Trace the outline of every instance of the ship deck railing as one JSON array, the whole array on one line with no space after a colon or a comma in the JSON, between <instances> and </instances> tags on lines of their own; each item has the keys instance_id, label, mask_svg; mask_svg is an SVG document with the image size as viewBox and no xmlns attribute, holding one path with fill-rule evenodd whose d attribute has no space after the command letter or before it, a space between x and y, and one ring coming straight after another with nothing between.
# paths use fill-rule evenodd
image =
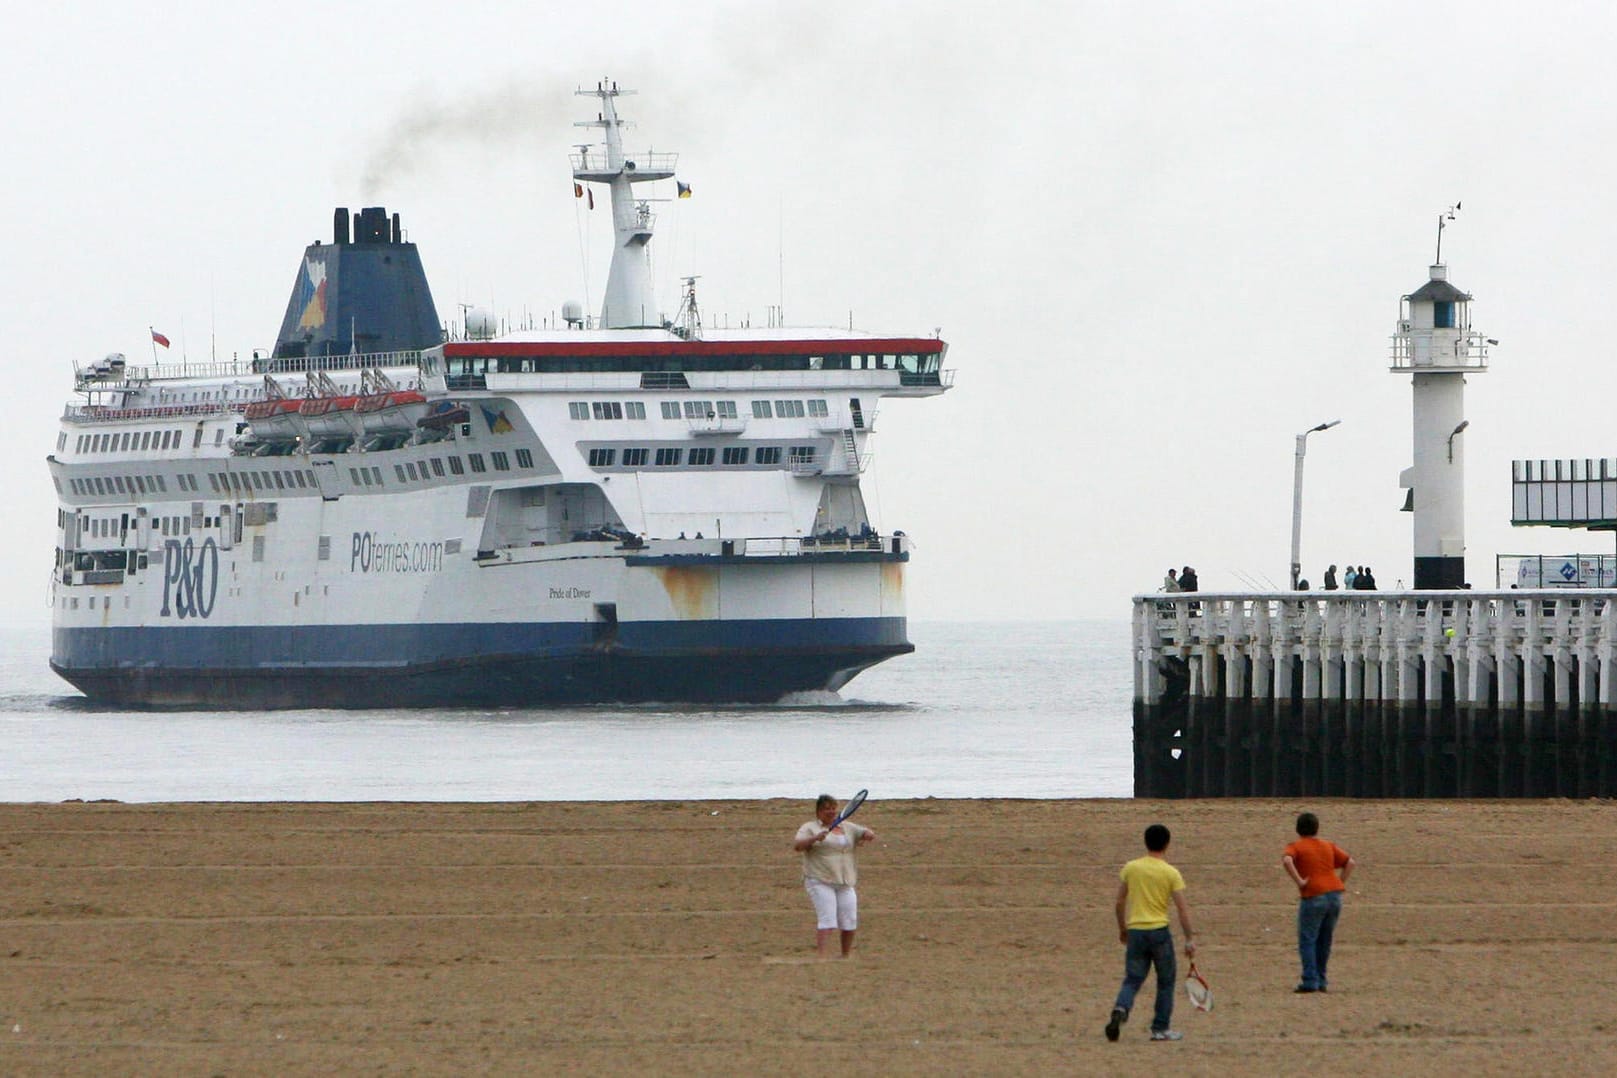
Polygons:
<instances>
[{"instance_id":1,"label":"ship deck railing","mask_svg":"<svg viewBox=\"0 0 1617 1078\"><path fill-rule=\"evenodd\" d=\"M257 356L247 359L193 363L138 365L127 364L114 373L102 373L92 367L76 368L76 390L112 390L137 388L154 382L212 378L255 377L266 374L301 373L320 371L419 367L425 354L424 350L397 350L386 352L280 358Z\"/></svg>"},{"instance_id":2,"label":"ship deck railing","mask_svg":"<svg viewBox=\"0 0 1617 1078\"><path fill-rule=\"evenodd\" d=\"M1441 701L1446 683L1457 703L1480 706L1495 697L1500 705L1541 706L1547 698L1609 708L1617 698L1617 589L1550 588L1491 591L1183 592L1140 595L1133 598L1134 697L1149 705L1161 701L1173 671L1183 673L1189 696L1257 699L1290 697L1298 671L1304 700Z\"/></svg>"},{"instance_id":3,"label":"ship deck railing","mask_svg":"<svg viewBox=\"0 0 1617 1078\"><path fill-rule=\"evenodd\" d=\"M99 405L67 405L61 418L76 423L108 423L147 419L162 419L178 417L217 417L241 413L249 402L212 402L132 408L121 408Z\"/></svg>"}]
</instances>

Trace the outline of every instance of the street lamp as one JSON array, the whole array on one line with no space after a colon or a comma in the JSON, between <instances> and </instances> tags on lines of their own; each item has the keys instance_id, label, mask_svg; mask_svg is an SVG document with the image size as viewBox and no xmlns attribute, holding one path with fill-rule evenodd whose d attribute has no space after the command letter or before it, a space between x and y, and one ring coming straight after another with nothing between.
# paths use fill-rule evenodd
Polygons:
<instances>
[{"instance_id":1,"label":"street lamp","mask_svg":"<svg viewBox=\"0 0 1617 1078\"><path fill-rule=\"evenodd\" d=\"M1340 423L1339 419L1319 424L1296 436L1293 509L1292 516L1290 581L1291 590L1297 590L1300 574L1300 544L1302 493L1306 440L1309 434L1330 429Z\"/></svg>"},{"instance_id":2,"label":"street lamp","mask_svg":"<svg viewBox=\"0 0 1617 1078\"><path fill-rule=\"evenodd\" d=\"M1453 463L1453 445L1455 437L1465 431L1469 425L1469 419L1461 421L1453 430L1447 439L1448 461Z\"/></svg>"}]
</instances>

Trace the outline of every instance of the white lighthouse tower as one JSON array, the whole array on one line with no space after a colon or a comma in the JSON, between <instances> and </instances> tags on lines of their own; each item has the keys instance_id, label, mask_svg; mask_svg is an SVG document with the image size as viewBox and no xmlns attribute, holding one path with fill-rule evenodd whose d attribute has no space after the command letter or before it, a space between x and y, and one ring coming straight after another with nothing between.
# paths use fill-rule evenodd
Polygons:
<instances>
[{"instance_id":1,"label":"white lighthouse tower","mask_svg":"<svg viewBox=\"0 0 1617 1078\"><path fill-rule=\"evenodd\" d=\"M598 97L602 105L596 121L579 122L575 126L604 128L605 146L581 146L571 160L575 182L603 183L609 187L615 239L599 326L606 329L659 327L664 323L656 305L648 249L653 234L654 218L649 201L635 197L632 184L670 178L674 175L677 153L624 153L621 130L624 125L616 113L615 100L622 93L615 83L603 80L594 90L578 89L577 95Z\"/></svg>"},{"instance_id":2,"label":"white lighthouse tower","mask_svg":"<svg viewBox=\"0 0 1617 1078\"><path fill-rule=\"evenodd\" d=\"M1413 465L1402 472L1399 485L1410 490L1404 508L1413 512L1414 588L1419 589L1455 589L1465 584L1464 433L1469 424L1463 407L1466 376L1487 371L1487 345L1494 343L1471 329L1469 305L1472 297L1449 282L1441 254L1442 230L1459 207L1458 203L1439 217L1437 256L1424 286L1401 298L1397 330L1393 338L1392 372L1413 377Z\"/></svg>"}]
</instances>

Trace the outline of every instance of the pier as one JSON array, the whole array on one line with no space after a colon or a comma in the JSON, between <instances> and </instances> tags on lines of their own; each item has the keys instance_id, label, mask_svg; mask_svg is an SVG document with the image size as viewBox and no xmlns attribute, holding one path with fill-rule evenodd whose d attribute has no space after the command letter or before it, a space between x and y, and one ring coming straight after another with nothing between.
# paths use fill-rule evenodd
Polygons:
<instances>
[{"instance_id":1,"label":"pier","mask_svg":"<svg viewBox=\"0 0 1617 1078\"><path fill-rule=\"evenodd\" d=\"M1617 796L1617 676L1617 590L1562 589L1496 591L1183 593L1136 596L1133 617L1136 796Z\"/></svg>"}]
</instances>

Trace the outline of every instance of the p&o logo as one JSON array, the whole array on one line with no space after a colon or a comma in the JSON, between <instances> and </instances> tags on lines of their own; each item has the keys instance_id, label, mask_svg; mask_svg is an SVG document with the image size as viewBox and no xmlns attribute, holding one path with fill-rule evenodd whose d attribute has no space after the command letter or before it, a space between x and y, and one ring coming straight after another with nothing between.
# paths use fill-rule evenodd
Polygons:
<instances>
[{"instance_id":1,"label":"p&o logo","mask_svg":"<svg viewBox=\"0 0 1617 1078\"><path fill-rule=\"evenodd\" d=\"M170 539L165 542L164 593L160 617L176 616L181 619L194 616L206 619L211 615L217 592L219 573L218 547L211 536L198 547L190 537L183 540Z\"/></svg>"}]
</instances>

